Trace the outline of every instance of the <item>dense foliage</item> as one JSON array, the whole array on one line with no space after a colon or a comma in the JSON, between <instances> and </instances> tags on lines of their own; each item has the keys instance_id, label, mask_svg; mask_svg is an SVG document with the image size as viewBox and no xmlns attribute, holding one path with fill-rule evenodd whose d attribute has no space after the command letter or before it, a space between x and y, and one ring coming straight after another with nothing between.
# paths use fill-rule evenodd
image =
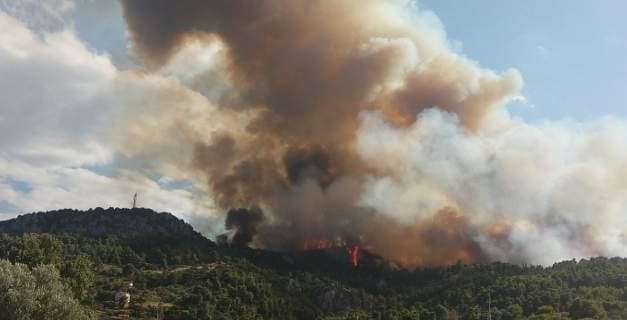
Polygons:
<instances>
[{"instance_id":1,"label":"dense foliage","mask_svg":"<svg viewBox=\"0 0 627 320\"><path fill-rule=\"evenodd\" d=\"M479 265L458 264L443 268L395 269L385 264L364 262L359 268L353 268L344 250L324 250L287 254L248 249L221 248L181 233L151 240L147 233L136 232L132 238L121 236L94 236L65 229L63 233L0 234L0 258L11 262L0 262L1 268L16 268L23 274L47 272L51 283L41 283L55 288L43 292L67 292L69 301L78 301L105 320L119 312L113 303L113 295L118 288L128 281L134 281L129 316L136 319L330 319L486 319L489 313L492 319L627 319L627 258L599 258L577 261L565 261L546 268L498 263ZM15 308L7 298L1 298L0 310ZM29 319L55 319L33 317ZM364 256L364 260L376 258Z\"/></svg>"},{"instance_id":2,"label":"dense foliage","mask_svg":"<svg viewBox=\"0 0 627 320\"><path fill-rule=\"evenodd\" d=\"M86 307L81 305L74 297L66 285L62 282L57 269L50 265L40 265L32 269L21 263L13 264L6 260L0 259L0 318L8 320L29 320L36 319L59 320L82 320L93 319L92 313Z\"/></svg>"}]
</instances>

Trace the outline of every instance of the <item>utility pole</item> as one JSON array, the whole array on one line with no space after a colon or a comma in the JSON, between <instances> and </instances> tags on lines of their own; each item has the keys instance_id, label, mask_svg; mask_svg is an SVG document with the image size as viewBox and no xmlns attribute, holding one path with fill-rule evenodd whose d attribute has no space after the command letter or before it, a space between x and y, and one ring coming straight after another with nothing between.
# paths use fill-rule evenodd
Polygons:
<instances>
[{"instance_id":1,"label":"utility pole","mask_svg":"<svg viewBox=\"0 0 627 320\"><path fill-rule=\"evenodd\" d=\"M491 292L492 291L488 290L488 320L492 320L491 317Z\"/></svg>"},{"instance_id":2,"label":"utility pole","mask_svg":"<svg viewBox=\"0 0 627 320\"><path fill-rule=\"evenodd\" d=\"M137 193L135 193L133 197L133 201L132 208L135 209L136 207L137 197Z\"/></svg>"}]
</instances>

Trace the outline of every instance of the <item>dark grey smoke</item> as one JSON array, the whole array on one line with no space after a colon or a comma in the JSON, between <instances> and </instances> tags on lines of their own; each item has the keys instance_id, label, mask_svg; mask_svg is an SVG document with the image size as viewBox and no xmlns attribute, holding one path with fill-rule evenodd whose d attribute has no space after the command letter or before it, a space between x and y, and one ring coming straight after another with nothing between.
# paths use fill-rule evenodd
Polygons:
<instances>
[{"instance_id":1,"label":"dark grey smoke","mask_svg":"<svg viewBox=\"0 0 627 320\"><path fill-rule=\"evenodd\" d=\"M246 208L230 209L226 215L225 226L226 230L230 230L234 231L230 241L231 246L238 247L247 247L253 240L253 236L257 233L257 229L260 223L262 223L264 218L262 210L258 207L252 207L250 208Z\"/></svg>"}]
</instances>

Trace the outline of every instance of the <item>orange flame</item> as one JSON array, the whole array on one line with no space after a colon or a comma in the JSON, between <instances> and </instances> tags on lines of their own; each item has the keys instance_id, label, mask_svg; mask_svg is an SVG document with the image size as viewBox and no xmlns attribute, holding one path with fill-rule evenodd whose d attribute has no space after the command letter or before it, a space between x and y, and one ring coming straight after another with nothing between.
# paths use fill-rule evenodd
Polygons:
<instances>
[{"instance_id":1,"label":"orange flame","mask_svg":"<svg viewBox=\"0 0 627 320\"><path fill-rule=\"evenodd\" d=\"M354 245L348 249L349 254L351 259L351 261L354 267L358 267L359 264L360 248L358 245Z\"/></svg>"},{"instance_id":2,"label":"orange flame","mask_svg":"<svg viewBox=\"0 0 627 320\"><path fill-rule=\"evenodd\" d=\"M309 241L305 241L302 245L302 250L320 249L324 249L330 247L329 243L327 241L323 240L307 240Z\"/></svg>"},{"instance_id":3,"label":"orange flame","mask_svg":"<svg viewBox=\"0 0 627 320\"><path fill-rule=\"evenodd\" d=\"M306 240L301 243L300 250L311 250L333 248L344 248L346 249L352 264L354 267L358 267L360 258L360 246L356 244L351 246L347 246L345 242L338 240L334 242L325 240Z\"/></svg>"}]
</instances>

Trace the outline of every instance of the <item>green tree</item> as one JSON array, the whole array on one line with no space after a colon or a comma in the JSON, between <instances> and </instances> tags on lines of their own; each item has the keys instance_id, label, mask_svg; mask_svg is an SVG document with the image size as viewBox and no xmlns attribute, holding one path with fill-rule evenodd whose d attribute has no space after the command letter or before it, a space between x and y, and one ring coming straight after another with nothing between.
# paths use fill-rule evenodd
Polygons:
<instances>
[{"instance_id":1,"label":"green tree","mask_svg":"<svg viewBox=\"0 0 627 320\"><path fill-rule=\"evenodd\" d=\"M439 304L436 308L437 319L448 319L449 317L449 311L447 307L441 304Z\"/></svg>"},{"instance_id":2,"label":"green tree","mask_svg":"<svg viewBox=\"0 0 627 320\"><path fill-rule=\"evenodd\" d=\"M61 253L62 244L55 236L48 234L26 234L16 239L12 248L12 252L8 258L15 262L24 263L32 267L42 264L48 264L59 265L62 260Z\"/></svg>"},{"instance_id":3,"label":"green tree","mask_svg":"<svg viewBox=\"0 0 627 320\"><path fill-rule=\"evenodd\" d=\"M600 319L606 317L606 312L603 307L597 302L589 300L584 300L576 299L571 307L570 312L571 316L576 319L583 318L589 318Z\"/></svg>"},{"instance_id":4,"label":"green tree","mask_svg":"<svg viewBox=\"0 0 627 320\"><path fill-rule=\"evenodd\" d=\"M523 319L524 314L523 312L523 308L518 304L510 304L506 309L503 315L503 319L506 320L518 320Z\"/></svg>"},{"instance_id":5,"label":"green tree","mask_svg":"<svg viewBox=\"0 0 627 320\"><path fill-rule=\"evenodd\" d=\"M80 253L72 259L66 262L62 269L62 275L65 281L69 286L75 296L79 298L83 302L91 302L94 296L93 287L95 276L93 264L89 258L84 254Z\"/></svg>"},{"instance_id":6,"label":"green tree","mask_svg":"<svg viewBox=\"0 0 627 320\"><path fill-rule=\"evenodd\" d=\"M4 320L79 320L94 319L93 315L76 300L69 289L62 282L58 271L52 265L40 265L31 270L27 265L18 263L14 264L6 260L0 260L0 314Z\"/></svg>"}]
</instances>

